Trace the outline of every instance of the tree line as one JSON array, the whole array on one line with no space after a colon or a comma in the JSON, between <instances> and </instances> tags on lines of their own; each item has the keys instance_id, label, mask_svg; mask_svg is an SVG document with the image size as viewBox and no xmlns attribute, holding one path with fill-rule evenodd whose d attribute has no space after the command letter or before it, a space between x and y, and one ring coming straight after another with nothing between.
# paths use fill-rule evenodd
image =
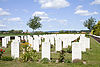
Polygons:
<instances>
[{"instance_id":1,"label":"tree line","mask_svg":"<svg viewBox=\"0 0 100 67\"><path fill-rule=\"evenodd\" d=\"M83 24L85 28L86 26L88 30L89 29L88 33L89 32L90 32L95 35L100 35L100 21L98 21L97 25L96 23L96 19L92 17L88 18L90 19L85 20ZM34 31L35 30L42 27L42 26L41 22L40 24L41 18L37 16L34 16L34 18L30 18L30 19L27 24L29 27L33 29L33 33ZM61 30L60 32L62 32Z\"/></svg>"}]
</instances>

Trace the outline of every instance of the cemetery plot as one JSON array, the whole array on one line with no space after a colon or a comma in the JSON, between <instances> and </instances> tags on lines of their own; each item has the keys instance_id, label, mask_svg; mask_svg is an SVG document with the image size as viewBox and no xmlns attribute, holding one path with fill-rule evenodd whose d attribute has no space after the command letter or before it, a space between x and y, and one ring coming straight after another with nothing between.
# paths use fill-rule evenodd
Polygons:
<instances>
[{"instance_id":1,"label":"cemetery plot","mask_svg":"<svg viewBox=\"0 0 100 67\"><path fill-rule=\"evenodd\" d=\"M27 37L27 42L24 38L24 37L24 35L22 39L22 37L15 36L15 38L16 39L12 40L11 47L11 54L12 58L18 58L22 60L29 61L37 61L41 60L40 61L45 58L51 61L47 61L49 62L53 63L51 62L57 63L61 62L63 63L67 62L71 63L72 62L76 59L78 59L82 60L82 46L85 46L83 47L86 51L86 48L90 48L90 39L79 35L70 35L72 34L68 35L70 34L66 35L62 34L63 35L59 34L57 35L51 35L33 36L33 37L28 35L28 36L25 36L26 37ZM20 46L22 49L22 46L25 48L21 50L19 49L19 45L23 45L21 46ZM26 57L27 59L27 60L23 58L21 57ZM43 42L42 39L45 39ZM70 42L70 45L67 44ZM79 39L80 36L80 40L76 40ZM38 47L41 46L41 48ZM38 50L41 49L40 51ZM67 37L64 37L65 36ZM9 42L9 39L8 40Z\"/></svg>"}]
</instances>

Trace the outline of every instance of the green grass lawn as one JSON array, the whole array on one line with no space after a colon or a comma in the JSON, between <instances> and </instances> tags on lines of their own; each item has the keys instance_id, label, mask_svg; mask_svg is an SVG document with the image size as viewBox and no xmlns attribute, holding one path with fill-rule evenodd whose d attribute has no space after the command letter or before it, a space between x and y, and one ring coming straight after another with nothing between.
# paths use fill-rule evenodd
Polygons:
<instances>
[{"instance_id":1,"label":"green grass lawn","mask_svg":"<svg viewBox=\"0 0 100 67\"><path fill-rule=\"evenodd\" d=\"M0 67L100 67L100 44L97 42L92 38L91 39L91 49L90 50L86 50L88 51L82 54L82 60L86 60L87 64L77 63L53 63L45 64L33 62L27 62L21 63L21 62L17 60L9 61L0 61ZM5 49L7 50L6 51L4 55L9 56L10 56L10 47L9 47ZM65 55L65 59L67 59L71 60L71 54L67 53ZM58 58L59 54L58 53L52 54L51 52L51 57L54 58Z\"/></svg>"}]
</instances>

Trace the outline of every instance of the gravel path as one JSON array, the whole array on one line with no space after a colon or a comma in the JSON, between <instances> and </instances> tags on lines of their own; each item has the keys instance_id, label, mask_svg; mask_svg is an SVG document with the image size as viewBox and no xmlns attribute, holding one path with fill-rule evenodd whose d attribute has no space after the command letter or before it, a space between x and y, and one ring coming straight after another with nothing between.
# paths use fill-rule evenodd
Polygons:
<instances>
[{"instance_id":1,"label":"gravel path","mask_svg":"<svg viewBox=\"0 0 100 67\"><path fill-rule=\"evenodd\" d=\"M100 38L96 37L91 35L92 39L93 38L100 43Z\"/></svg>"}]
</instances>

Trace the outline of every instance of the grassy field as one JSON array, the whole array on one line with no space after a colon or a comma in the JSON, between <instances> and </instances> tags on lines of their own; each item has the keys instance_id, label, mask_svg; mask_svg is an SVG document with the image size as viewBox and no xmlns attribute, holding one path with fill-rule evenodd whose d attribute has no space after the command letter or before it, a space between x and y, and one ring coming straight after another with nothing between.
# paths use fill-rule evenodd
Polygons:
<instances>
[{"instance_id":1,"label":"grassy field","mask_svg":"<svg viewBox=\"0 0 100 67\"><path fill-rule=\"evenodd\" d=\"M45 64L33 62L26 62L22 63L17 60L9 61L0 61L0 67L100 67L100 44L97 42L92 38L91 39L91 49L90 50L86 50L88 51L82 54L82 60L86 60L87 64L77 63L53 63ZM6 47L6 51L4 55L9 56L10 56L10 45L7 49ZM71 61L71 54L66 53L65 55L65 59L70 59ZM51 54L52 59L53 58L58 57L58 54Z\"/></svg>"}]
</instances>

